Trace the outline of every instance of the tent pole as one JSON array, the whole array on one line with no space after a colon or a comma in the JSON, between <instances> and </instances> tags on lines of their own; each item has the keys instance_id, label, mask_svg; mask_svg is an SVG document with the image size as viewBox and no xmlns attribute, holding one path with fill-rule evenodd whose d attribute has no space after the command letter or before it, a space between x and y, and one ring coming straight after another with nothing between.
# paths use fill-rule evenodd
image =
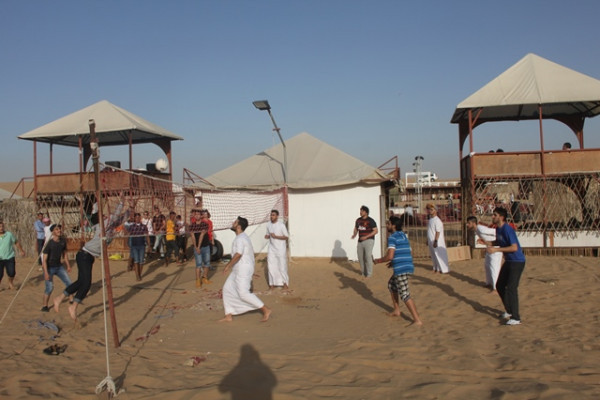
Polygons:
<instances>
[{"instance_id":1,"label":"tent pole","mask_svg":"<svg viewBox=\"0 0 600 400\"><path fill-rule=\"evenodd\" d=\"M53 174L53 143L50 143L49 148L49 173L52 174Z\"/></svg>"},{"instance_id":2,"label":"tent pole","mask_svg":"<svg viewBox=\"0 0 600 400\"><path fill-rule=\"evenodd\" d=\"M129 141L128 139L129 155L128 153L129 159L129 171L132 171L132 131L129 131L128 137Z\"/></svg>"},{"instance_id":3,"label":"tent pole","mask_svg":"<svg viewBox=\"0 0 600 400\"><path fill-rule=\"evenodd\" d=\"M468 117L469 141L470 148L469 153L469 166L470 164L469 173L470 186L471 208L471 214L475 216L475 185L474 183L475 179L474 170L475 162L473 152L474 152L473 145L473 128L474 122L473 120L472 109L469 109L468 113Z\"/></svg>"},{"instance_id":4,"label":"tent pole","mask_svg":"<svg viewBox=\"0 0 600 400\"><path fill-rule=\"evenodd\" d=\"M33 142L33 155L34 161L33 165L34 185L34 200L37 205L37 142L35 139Z\"/></svg>"},{"instance_id":5,"label":"tent pole","mask_svg":"<svg viewBox=\"0 0 600 400\"><path fill-rule=\"evenodd\" d=\"M543 247L546 248L548 239L548 231L547 224L548 220L547 215L547 187L546 181L544 148L543 127L543 114L542 105L538 104L539 122L540 140L541 150L540 161L541 165L542 183L542 189L543 221Z\"/></svg>"}]
</instances>

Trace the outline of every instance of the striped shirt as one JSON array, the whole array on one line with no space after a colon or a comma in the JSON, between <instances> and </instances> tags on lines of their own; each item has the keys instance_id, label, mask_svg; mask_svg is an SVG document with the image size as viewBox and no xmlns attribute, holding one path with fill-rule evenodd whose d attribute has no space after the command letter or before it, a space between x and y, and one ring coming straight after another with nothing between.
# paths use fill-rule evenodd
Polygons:
<instances>
[{"instance_id":1,"label":"striped shirt","mask_svg":"<svg viewBox=\"0 0 600 400\"><path fill-rule=\"evenodd\" d=\"M392 261L392 265L395 275L410 273L410 274L414 273L414 268L410 245L409 241L405 233L401 231L397 231L388 237L388 248L394 248L394 256Z\"/></svg>"}]
</instances>

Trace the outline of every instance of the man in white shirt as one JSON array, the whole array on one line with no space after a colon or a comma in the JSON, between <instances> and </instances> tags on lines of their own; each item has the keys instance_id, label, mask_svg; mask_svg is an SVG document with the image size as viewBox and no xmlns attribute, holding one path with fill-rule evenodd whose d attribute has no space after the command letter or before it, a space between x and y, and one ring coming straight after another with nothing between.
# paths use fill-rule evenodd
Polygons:
<instances>
[{"instance_id":1,"label":"man in white shirt","mask_svg":"<svg viewBox=\"0 0 600 400\"><path fill-rule=\"evenodd\" d=\"M486 252L485 259L485 265L486 287L490 288L492 292L496 292L496 284L499 274L502 261L502 252L490 253ZM494 242L496 239L496 229L478 223L476 216L471 216L467 218L466 228L475 233L478 239L477 243L485 245L486 242Z\"/></svg>"},{"instance_id":2,"label":"man in white shirt","mask_svg":"<svg viewBox=\"0 0 600 400\"><path fill-rule=\"evenodd\" d=\"M430 218L428 222L427 236L430 253L433 263L433 272L445 274L449 272L449 265L446 245L445 243L443 223L437 214L437 207L433 204L429 203L426 207Z\"/></svg>"},{"instance_id":3,"label":"man in white shirt","mask_svg":"<svg viewBox=\"0 0 600 400\"><path fill-rule=\"evenodd\" d=\"M287 257L287 242L289 234L284 223L278 220L279 214L279 210L273 209L270 215L270 221L267 225L267 233L264 238L269 240L269 246L267 258L268 268L268 274L270 290L274 289L275 286L283 286L284 289L288 289L289 281Z\"/></svg>"},{"instance_id":4,"label":"man in white shirt","mask_svg":"<svg viewBox=\"0 0 600 400\"><path fill-rule=\"evenodd\" d=\"M222 296L224 305L225 317L219 322L232 322L232 315L238 315L253 310L260 309L263 315L261 322L266 322L269 318L271 314L271 310L254 294L250 291L254 272L255 260L254 252L251 241L248 235L244 232L248 225L248 220L242 217L238 217L234 222L231 229L236 233L236 238L234 239L231 252L232 258L222 271L225 273L231 268L231 272L224 285L222 291Z\"/></svg>"}]
</instances>

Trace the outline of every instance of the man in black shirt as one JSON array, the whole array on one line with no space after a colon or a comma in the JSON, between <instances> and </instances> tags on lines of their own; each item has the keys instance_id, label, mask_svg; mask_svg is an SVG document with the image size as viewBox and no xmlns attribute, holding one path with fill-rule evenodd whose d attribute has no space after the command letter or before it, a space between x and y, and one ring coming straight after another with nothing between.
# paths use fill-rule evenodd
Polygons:
<instances>
[{"instance_id":1,"label":"man in black shirt","mask_svg":"<svg viewBox=\"0 0 600 400\"><path fill-rule=\"evenodd\" d=\"M62 230L62 225L51 225L50 230L52 235L45 247L43 253L42 267L44 272L45 288L43 299L43 306L41 309L42 312L49 312L48 306L50 295L53 290L53 276L56 275L62 280L66 287L70 285L71 281L67 272L71 272L71 267L66 252L66 240L61 236ZM67 266L67 270L63 267L63 263Z\"/></svg>"},{"instance_id":2,"label":"man in black shirt","mask_svg":"<svg viewBox=\"0 0 600 400\"><path fill-rule=\"evenodd\" d=\"M362 275L366 278L371 278L373 271L373 258L372 253L375 241L374 238L378 232L378 229L376 223L369 215L369 211L368 207L363 205L360 209L360 217L356 220L353 234L351 238L354 239L358 233L357 253Z\"/></svg>"}]
</instances>

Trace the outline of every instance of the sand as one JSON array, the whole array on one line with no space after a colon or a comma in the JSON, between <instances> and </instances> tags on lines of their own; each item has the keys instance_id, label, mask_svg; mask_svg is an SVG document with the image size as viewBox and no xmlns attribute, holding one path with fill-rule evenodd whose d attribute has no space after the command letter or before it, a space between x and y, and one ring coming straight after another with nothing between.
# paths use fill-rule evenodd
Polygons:
<instances>
[{"instance_id":1,"label":"sand","mask_svg":"<svg viewBox=\"0 0 600 400\"><path fill-rule=\"evenodd\" d=\"M411 291L425 326L413 326L405 307L401 317L391 318L385 314L392 310L387 285L390 272L383 264L376 265L374 277L366 280L359 275L357 263L313 259L293 260L290 266L291 291L267 294L264 258L257 261L254 290L273 311L270 321L261 324L259 311L234 317L233 323L217 323L224 314L219 292L226 277L221 272L224 264L218 264L210 285L196 289L192 262L183 267L146 265L143 281L138 283L123 261L111 262L113 292L121 347L115 348L110 327L108 333L109 369L121 399L553 399L600 399L600 320L597 306L600 302L598 258L529 257L520 287L522 326L503 326L497 316L503 311L499 298L483 287L483 259L452 263L450 275L432 274L427 260L417 261L415 274L411 279ZM106 392L96 395L95 390L107 375L100 262L95 262L92 292L79 308L81 327L74 327L65 302L59 312L40 313L43 284L37 265L0 327L0 399L60 398L65 399L108 399ZM0 290L0 308L3 314L17 291L8 291L5 279ZM19 259L15 283L22 283L33 260ZM64 353L55 356L42 353L51 344L68 345ZM52 322L62 329L58 334L42 323ZM64 288L60 281L55 280L55 295Z\"/></svg>"}]
</instances>

